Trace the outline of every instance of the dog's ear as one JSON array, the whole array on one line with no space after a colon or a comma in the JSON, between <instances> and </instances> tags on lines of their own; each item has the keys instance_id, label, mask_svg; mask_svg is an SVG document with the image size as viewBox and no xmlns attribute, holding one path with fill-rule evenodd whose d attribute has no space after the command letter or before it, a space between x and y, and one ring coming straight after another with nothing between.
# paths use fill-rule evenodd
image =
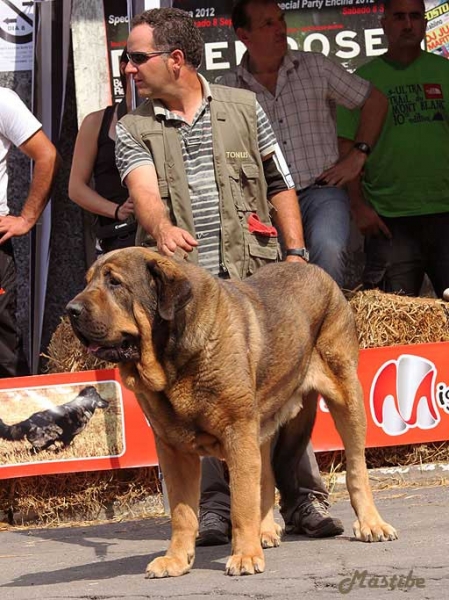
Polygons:
<instances>
[{"instance_id":1,"label":"dog's ear","mask_svg":"<svg viewBox=\"0 0 449 600\"><path fill-rule=\"evenodd\" d=\"M192 297L192 287L188 279L177 265L171 261L163 259L150 259L147 263L147 267L155 282L157 290L157 307L158 313L163 320L169 321L174 319L175 313L181 309L189 302Z\"/></svg>"}]
</instances>

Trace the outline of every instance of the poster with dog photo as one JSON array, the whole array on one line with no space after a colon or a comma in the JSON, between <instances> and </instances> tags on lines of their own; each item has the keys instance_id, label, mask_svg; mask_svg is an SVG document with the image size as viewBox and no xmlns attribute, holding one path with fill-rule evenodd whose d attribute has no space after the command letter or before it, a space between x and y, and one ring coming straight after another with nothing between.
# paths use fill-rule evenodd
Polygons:
<instances>
[{"instance_id":1,"label":"poster with dog photo","mask_svg":"<svg viewBox=\"0 0 449 600\"><path fill-rule=\"evenodd\" d=\"M82 460L100 457L109 457L120 456L124 450L123 425L123 405L120 385L115 381L103 381L38 387L31 387L0 390L0 466L38 462Z\"/></svg>"},{"instance_id":2,"label":"poster with dog photo","mask_svg":"<svg viewBox=\"0 0 449 600\"><path fill-rule=\"evenodd\" d=\"M112 469L153 466L158 464L155 441L150 424L140 408L135 395L122 384L118 369L105 369L95 371L73 372L0 379L0 479L29 476L107 470Z\"/></svg>"}]
</instances>

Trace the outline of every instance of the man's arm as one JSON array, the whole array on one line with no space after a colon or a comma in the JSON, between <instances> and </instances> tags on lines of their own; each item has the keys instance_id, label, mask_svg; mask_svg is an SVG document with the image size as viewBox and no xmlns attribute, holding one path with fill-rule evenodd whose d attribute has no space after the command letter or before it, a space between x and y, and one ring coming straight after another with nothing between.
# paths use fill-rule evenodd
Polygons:
<instances>
[{"instance_id":1,"label":"man's arm","mask_svg":"<svg viewBox=\"0 0 449 600\"><path fill-rule=\"evenodd\" d=\"M305 247L301 215L296 192L294 189L287 189L279 192L270 198L270 200L275 210L273 216L273 220L282 237L285 249L301 248ZM305 262L301 257L292 256L288 256L285 261L294 262Z\"/></svg>"},{"instance_id":2,"label":"man's arm","mask_svg":"<svg viewBox=\"0 0 449 600\"><path fill-rule=\"evenodd\" d=\"M382 219L371 206L366 203L363 192L361 175L359 173L356 178L347 183L347 188L350 201L351 213L358 228L363 235L378 235L381 231L387 238L391 238L391 233ZM353 151L353 141L346 138L338 138L340 156L344 157Z\"/></svg>"},{"instance_id":3,"label":"man's arm","mask_svg":"<svg viewBox=\"0 0 449 600\"><path fill-rule=\"evenodd\" d=\"M10 215L0 218L0 244L13 237L27 234L37 222L49 199L54 179L60 163L60 158L56 149L43 131L41 129L19 146L20 150L34 162L33 174L28 195L19 217Z\"/></svg>"},{"instance_id":4,"label":"man's arm","mask_svg":"<svg viewBox=\"0 0 449 600\"><path fill-rule=\"evenodd\" d=\"M301 214L297 197L289 171L284 158L278 144L275 144L274 151L263 158L263 162L264 174L267 185L267 191L268 197L274 209L272 217L275 225L281 235L285 251L286 249L305 248ZM292 256L288 256L286 260L292 262L303 262L302 257Z\"/></svg>"},{"instance_id":5,"label":"man's arm","mask_svg":"<svg viewBox=\"0 0 449 600\"><path fill-rule=\"evenodd\" d=\"M365 102L360 110L360 116L359 125L355 137L354 142L364 142L373 148L381 132L388 109L388 100L385 95L373 86ZM346 149L346 155L333 166L322 173L318 178L330 185L343 186L355 178L360 174L367 159L367 155L352 146Z\"/></svg>"},{"instance_id":6,"label":"man's arm","mask_svg":"<svg viewBox=\"0 0 449 600\"><path fill-rule=\"evenodd\" d=\"M127 174L125 181L134 204L134 209L137 220L144 230L152 236L156 241L159 252L169 256L173 255L177 248L181 248L184 252L190 252L199 244L189 232L172 224L165 206L160 196L155 168L153 164L146 164L137 167Z\"/></svg>"}]
</instances>

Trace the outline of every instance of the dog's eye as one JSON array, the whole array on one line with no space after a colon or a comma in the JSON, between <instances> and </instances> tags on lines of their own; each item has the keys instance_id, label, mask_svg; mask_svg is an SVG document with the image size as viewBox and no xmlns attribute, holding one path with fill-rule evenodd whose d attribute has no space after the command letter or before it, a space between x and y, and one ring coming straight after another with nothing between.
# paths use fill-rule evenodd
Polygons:
<instances>
[{"instance_id":1,"label":"dog's eye","mask_svg":"<svg viewBox=\"0 0 449 600\"><path fill-rule=\"evenodd\" d=\"M122 282L112 274L108 274L108 282L110 286L115 287L120 287L122 284Z\"/></svg>"}]
</instances>

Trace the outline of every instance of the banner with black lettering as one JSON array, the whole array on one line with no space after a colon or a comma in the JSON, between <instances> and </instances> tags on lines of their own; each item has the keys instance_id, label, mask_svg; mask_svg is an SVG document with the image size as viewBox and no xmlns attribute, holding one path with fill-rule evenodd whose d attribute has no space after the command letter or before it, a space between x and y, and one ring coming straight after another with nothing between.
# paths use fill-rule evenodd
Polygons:
<instances>
[{"instance_id":1,"label":"banner with black lettering","mask_svg":"<svg viewBox=\"0 0 449 600\"><path fill-rule=\"evenodd\" d=\"M0 0L0 71L4 72L21 71L31 71L33 68L33 38L34 16L34 2L29 0Z\"/></svg>"},{"instance_id":2,"label":"banner with black lettering","mask_svg":"<svg viewBox=\"0 0 449 600\"><path fill-rule=\"evenodd\" d=\"M354 70L369 59L385 52L386 47L380 20L384 7L373 0L292 0L278 3L280 7L286 14L288 40L291 48L320 52L337 60L350 70ZM205 43L205 52L201 71L211 81L239 63L245 50L244 45L237 40L231 23L232 0L174 0L173 6L188 11L194 19L203 36Z\"/></svg>"},{"instance_id":3,"label":"banner with black lettering","mask_svg":"<svg viewBox=\"0 0 449 600\"><path fill-rule=\"evenodd\" d=\"M375 0L291 0L277 3L286 14L289 45L292 49L321 52L343 64L348 70L353 71L364 63L386 51L386 42L380 20L384 11L383 3ZM201 72L211 81L239 63L246 48L236 38L231 22L232 0L174 0L173 6L188 11L201 31L205 42L205 52ZM431 0L425 3L428 26L426 37L426 49L449 58L449 0L441 3Z\"/></svg>"},{"instance_id":4,"label":"banner with black lettering","mask_svg":"<svg viewBox=\"0 0 449 600\"><path fill-rule=\"evenodd\" d=\"M110 71L111 91L111 96L114 101L120 101L124 96L124 92L120 77L119 63L120 57L125 47L129 31L129 22L127 0L103 0L104 9L109 67Z\"/></svg>"},{"instance_id":5,"label":"banner with black lettering","mask_svg":"<svg viewBox=\"0 0 449 600\"><path fill-rule=\"evenodd\" d=\"M435 53L446 58L449 58L449 3L448 1L433 5L435 3L426 3L426 17L428 24L426 34L426 47L428 51Z\"/></svg>"}]
</instances>

